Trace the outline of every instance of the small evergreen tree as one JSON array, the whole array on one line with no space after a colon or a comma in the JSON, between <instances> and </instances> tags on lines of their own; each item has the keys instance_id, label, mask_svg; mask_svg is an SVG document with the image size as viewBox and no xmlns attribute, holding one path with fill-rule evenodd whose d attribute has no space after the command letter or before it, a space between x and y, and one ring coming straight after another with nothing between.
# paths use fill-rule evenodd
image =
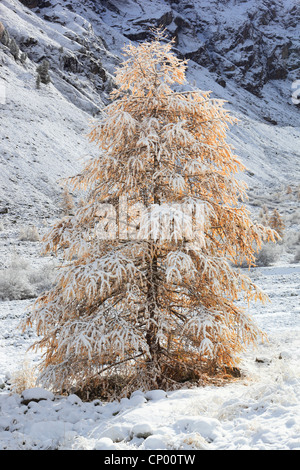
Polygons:
<instances>
[{"instance_id":1,"label":"small evergreen tree","mask_svg":"<svg viewBox=\"0 0 300 470\"><path fill-rule=\"evenodd\" d=\"M204 378L236 365L240 351L260 336L261 332L244 310L234 303L240 297L264 301L267 297L250 279L232 266L245 259L250 266L255 260L255 250L267 239L276 240L273 230L252 223L249 212L240 200L246 197L245 186L236 176L244 167L226 140L227 128L234 120L224 108L222 101L211 99L207 92L177 92L172 88L185 82L186 62L179 60L171 51L173 43L166 42L159 32L152 42L125 48L127 59L116 72L117 89L112 94L113 102L104 109L102 119L91 131L90 140L99 146L100 155L89 162L80 174L70 180L71 187L86 191L86 201L74 213L55 224L45 240L45 252L54 252L65 259L55 286L38 299L24 326L35 325L40 339L33 345L44 350L40 381L56 390L69 390L74 386L81 390L98 390L98 394L113 393L124 395L136 389L162 388L170 389L191 383L199 383ZM129 225L138 226L132 214L141 205L145 211L139 220L139 234L148 226L148 236L130 237L123 234L124 212L120 212L117 230L108 222L102 231L107 237L100 237L97 231L105 204L120 210L121 197L127 199ZM191 214L200 205L200 225L190 241L191 218L187 218L183 233L178 228L183 213L173 211L171 236L158 236L158 225L165 230L167 217L175 204L191 208ZM148 213L161 214L162 224L149 224ZM116 235L110 237L110 229Z\"/></svg>"},{"instance_id":2,"label":"small evergreen tree","mask_svg":"<svg viewBox=\"0 0 300 470\"><path fill-rule=\"evenodd\" d=\"M51 80L49 73L49 63L45 58L37 68L37 72L40 78L40 82L44 84L48 84L52 81Z\"/></svg>"},{"instance_id":3,"label":"small evergreen tree","mask_svg":"<svg viewBox=\"0 0 300 470\"><path fill-rule=\"evenodd\" d=\"M22 64L26 64L25 63L28 57L27 53L23 53L23 51L20 56L20 60Z\"/></svg>"},{"instance_id":4,"label":"small evergreen tree","mask_svg":"<svg viewBox=\"0 0 300 470\"><path fill-rule=\"evenodd\" d=\"M17 60L19 57L19 51L20 53L19 47L16 42L14 38L12 38L9 43L9 49L15 60Z\"/></svg>"},{"instance_id":5,"label":"small evergreen tree","mask_svg":"<svg viewBox=\"0 0 300 470\"><path fill-rule=\"evenodd\" d=\"M36 89L38 89L38 91L41 87L41 77L39 73L38 72L36 79Z\"/></svg>"},{"instance_id":6,"label":"small evergreen tree","mask_svg":"<svg viewBox=\"0 0 300 470\"><path fill-rule=\"evenodd\" d=\"M263 205L263 206L259 214L259 220L261 224L265 226L269 226L270 219L269 212L269 211L266 205Z\"/></svg>"}]
</instances>

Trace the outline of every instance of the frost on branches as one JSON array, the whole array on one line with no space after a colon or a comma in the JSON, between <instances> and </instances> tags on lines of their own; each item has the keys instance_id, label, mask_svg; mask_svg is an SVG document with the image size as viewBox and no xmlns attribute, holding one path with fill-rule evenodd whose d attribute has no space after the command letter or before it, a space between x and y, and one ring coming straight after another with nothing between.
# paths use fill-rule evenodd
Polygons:
<instances>
[{"instance_id":1,"label":"frost on branches","mask_svg":"<svg viewBox=\"0 0 300 470\"><path fill-rule=\"evenodd\" d=\"M64 259L54 287L37 300L26 321L25 327L35 325L40 339L32 346L44 350L40 379L44 385L60 391L78 390L109 397L126 395L136 389L171 388L203 383L205 379L237 365L239 352L263 334L236 302L240 298L265 301L266 295L234 266L246 260L249 265L254 263L256 251L266 239L275 241L277 232L251 221L243 202L246 198L245 187L235 176L245 168L226 141L227 128L235 121L223 107L223 101L211 99L209 93L200 91L182 92L174 91L174 87L185 84L186 62L178 59L171 51L173 43L165 40L161 32L151 42L125 48L126 59L116 73L117 90L112 92L112 102L103 110L102 119L92 127L89 137L99 148L99 156L89 161L81 173L68 181L72 190L85 190L85 202L53 226L45 241L45 253L55 253ZM180 212L172 211L169 236L163 236L158 227L167 228L163 221L170 207L189 207L195 216L195 208L201 207L201 222L195 230L188 226L191 217L183 218L184 231L177 230ZM117 216L103 222L104 213L109 214ZM126 214L119 206L126 197ZM162 217L160 224L154 216L159 212ZM139 223L133 215L139 212ZM99 223L103 229L99 237ZM149 224L149 211L153 216Z\"/></svg>"}]
</instances>

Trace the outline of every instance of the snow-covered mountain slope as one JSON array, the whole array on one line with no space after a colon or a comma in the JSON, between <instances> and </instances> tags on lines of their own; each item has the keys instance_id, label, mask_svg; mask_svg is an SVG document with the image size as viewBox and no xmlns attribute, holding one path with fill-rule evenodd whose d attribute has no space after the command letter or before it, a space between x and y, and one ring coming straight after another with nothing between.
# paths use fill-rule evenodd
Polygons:
<instances>
[{"instance_id":1,"label":"snow-covered mountain slope","mask_svg":"<svg viewBox=\"0 0 300 470\"><path fill-rule=\"evenodd\" d=\"M39 0L3 0L0 4L0 20L10 37L14 38L21 51L29 57L24 61L14 59L7 46L0 44L0 85L6 89L6 103L0 105L1 113L0 158L0 209L7 207L9 220L53 216L61 189L58 180L80 170L82 160L97 150L87 142L86 135L90 121L107 101L113 85L113 72L122 57L121 53L124 43L150 38L150 26L164 25L171 37L176 37L176 50L180 56L189 58L188 86L212 91L212 96L228 100L227 106L240 120L239 125L231 129L229 138L249 170L244 176L250 187L264 187L271 191L300 181L299 108L292 103L292 82L297 78L298 66L299 38L296 31L299 8L298 0L258 2L254 0L194 1L173 2L158 0L143 2L136 0L85 1ZM51 83L36 89L36 67L46 58L50 64Z\"/></svg>"},{"instance_id":2,"label":"snow-covered mountain slope","mask_svg":"<svg viewBox=\"0 0 300 470\"><path fill-rule=\"evenodd\" d=\"M81 168L82 160L94 150L88 143L85 135L89 129L89 122L92 117L103 105L103 101L97 90L97 85L93 85L93 77L81 74L77 76L64 70L83 46L56 31L55 26L43 20L16 1L0 4L1 18L11 37L15 39L21 50L27 53L28 57L24 64L12 57L7 47L0 50L0 81L6 92L6 102L1 107L1 138L0 207L7 206L12 217L50 217L57 208L57 200L60 190L59 179L72 174ZM40 89L36 89L36 67L45 57L51 62L51 83L47 86L42 84Z\"/></svg>"},{"instance_id":3,"label":"snow-covered mountain slope","mask_svg":"<svg viewBox=\"0 0 300 470\"><path fill-rule=\"evenodd\" d=\"M104 18L109 22L117 13L119 24L119 31L131 40L149 38L149 26L162 24L176 40L179 53L216 73L224 80L232 78L241 86L259 95L264 84L273 79L298 78L299 65L299 36L297 32L300 15L300 9L298 0L266 0L262 1L252 0L198 0L170 1L154 0L147 2L129 0L125 1L93 2L101 5Z\"/></svg>"}]
</instances>

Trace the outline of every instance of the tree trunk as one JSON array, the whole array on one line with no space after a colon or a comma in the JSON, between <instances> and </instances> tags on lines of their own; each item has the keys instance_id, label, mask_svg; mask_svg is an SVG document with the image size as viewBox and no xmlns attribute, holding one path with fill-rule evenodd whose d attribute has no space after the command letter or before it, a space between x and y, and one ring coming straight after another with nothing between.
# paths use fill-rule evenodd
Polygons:
<instances>
[{"instance_id":1,"label":"tree trunk","mask_svg":"<svg viewBox=\"0 0 300 470\"><path fill-rule=\"evenodd\" d=\"M147 301L149 320L149 328L146 334L146 340L149 347L150 357L150 366L157 370L157 374L160 374L161 369L160 364L160 345L157 336L158 327L157 326L157 298L158 276L158 267L156 245L156 241L150 241L149 246L149 256L150 260L147 277ZM153 181L153 201L155 205L160 203L158 186L157 181ZM154 152L153 161L153 176L155 173L159 165L156 154ZM159 381L159 377L157 376L157 381Z\"/></svg>"},{"instance_id":2,"label":"tree trunk","mask_svg":"<svg viewBox=\"0 0 300 470\"><path fill-rule=\"evenodd\" d=\"M149 367L152 371L155 370L156 382L154 385L160 385L161 361L161 349L159 341L157 337L158 328L157 323L157 296L158 274L157 256L155 252L150 263L148 272L147 281L147 303L149 319L149 326L148 330L146 334L146 339L149 349ZM150 245L150 256L153 249L153 245Z\"/></svg>"}]
</instances>

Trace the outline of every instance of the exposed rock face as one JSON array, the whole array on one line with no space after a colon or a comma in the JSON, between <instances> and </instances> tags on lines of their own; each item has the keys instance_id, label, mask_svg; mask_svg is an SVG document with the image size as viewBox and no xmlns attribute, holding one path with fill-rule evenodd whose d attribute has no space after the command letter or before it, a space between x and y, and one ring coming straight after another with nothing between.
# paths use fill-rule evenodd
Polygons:
<instances>
[{"instance_id":1,"label":"exposed rock face","mask_svg":"<svg viewBox=\"0 0 300 470\"><path fill-rule=\"evenodd\" d=\"M202 0L164 1L154 0L147 2L147 8L142 1L125 1L115 0L105 1L93 0L94 9L106 17L119 17L119 28L124 36L133 41L145 40L151 37L150 27L163 26L175 40L179 55L192 60L214 72L225 81L233 78L240 86L259 96L262 87L270 80L284 80L290 74L292 80L297 78L300 66L300 40L296 30L300 21L300 4L296 0L289 2L270 0L259 2L252 0Z\"/></svg>"},{"instance_id":2,"label":"exposed rock face","mask_svg":"<svg viewBox=\"0 0 300 470\"><path fill-rule=\"evenodd\" d=\"M11 0L0 3L1 32L0 57L1 75L7 82L6 106L1 107L3 137L0 141L0 152L4 159L0 174L0 212L15 223L19 216L27 217L24 205L33 216L46 217L57 212L57 196L61 193L56 182L80 169L77 156L93 153L95 149L86 143L85 128L90 116L97 119L103 106L109 102L109 94L113 89L115 67L122 61L122 48L131 41L140 41L152 38L152 27L163 26L170 37L175 38L175 50L180 57L190 59L187 71L188 87L193 86L212 91L212 96L224 99L241 120L241 126L231 130L231 141L247 167L248 184L254 185L261 181L282 182L299 179L299 109L291 96L300 97L300 91L290 85L300 77L300 52L298 28L300 19L299 0L169 0L87 0L83 2L79 0ZM42 91L36 89L36 69L44 60L48 61L51 84L42 86ZM7 45L11 38L15 40L21 52L27 55L26 63L14 60Z\"/></svg>"},{"instance_id":3,"label":"exposed rock face","mask_svg":"<svg viewBox=\"0 0 300 470\"><path fill-rule=\"evenodd\" d=\"M51 1L39 0L20 0L20 2L24 5L29 8L33 8L40 7L40 8L47 7L51 7Z\"/></svg>"},{"instance_id":4,"label":"exposed rock face","mask_svg":"<svg viewBox=\"0 0 300 470\"><path fill-rule=\"evenodd\" d=\"M222 81L222 87L228 80L233 79L240 86L260 97L262 87L270 80L284 80L290 75L291 81L298 78L300 66L300 39L297 30L300 20L300 3L296 0L288 2L281 0L264 0L260 2L252 0L149 0L146 4L141 0L88 0L84 8L94 12L104 24L115 27L124 38L133 41L143 41L149 39L152 34L151 28L161 26L174 38L179 56L192 60L216 74L217 79ZM39 14L48 21L65 25L66 15L58 16L62 6L72 12L80 11L84 4L78 0L63 2L59 0L21 0L23 4L30 8L38 8ZM78 56L65 58L63 64L64 70L76 73L81 72L84 65ZM98 75L103 78L106 72L100 67ZM90 60L93 69L92 74L96 70L94 62Z\"/></svg>"}]
</instances>

